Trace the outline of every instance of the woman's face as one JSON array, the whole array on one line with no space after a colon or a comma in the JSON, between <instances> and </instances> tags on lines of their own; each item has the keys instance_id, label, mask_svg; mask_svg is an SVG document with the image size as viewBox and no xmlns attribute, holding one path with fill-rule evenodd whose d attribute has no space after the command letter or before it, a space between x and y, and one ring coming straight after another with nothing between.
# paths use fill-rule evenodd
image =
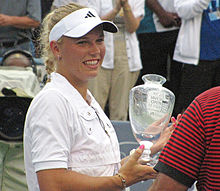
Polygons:
<instances>
[{"instance_id":1,"label":"woman's face","mask_svg":"<svg viewBox=\"0 0 220 191\"><path fill-rule=\"evenodd\" d=\"M100 66L103 60L105 53L104 36L102 26L98 26L87 34L82 37L78 38L63 37L63 41L59 46L59 53L61 58L57 66L57 70L56 71L66 77L70 82L76 84L83 83L87 82L90 78L94 78L97 75L99 66Z\"/></svg>"}]
</instances>

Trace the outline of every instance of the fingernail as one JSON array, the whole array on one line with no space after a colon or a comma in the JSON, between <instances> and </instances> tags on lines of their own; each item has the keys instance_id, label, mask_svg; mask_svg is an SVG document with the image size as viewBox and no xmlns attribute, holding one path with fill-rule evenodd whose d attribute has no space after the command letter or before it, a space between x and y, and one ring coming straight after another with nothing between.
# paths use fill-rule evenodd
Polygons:
<instances>
[{"instance_id":1,"label":"fingernail","mask_svg":"<svg viewBox=\"0 0 220 191\"><path fill-rule=\"evenodd\" d=\"M177 126L175 123L174 125L175 129Z\"/></svg>"},{"instance_id":2,"label":"fingernail","mask_svg":"<svg viewBox=\"0 0 220 191\"><path fill-rule=\"evenodd\" d=\"M140 145L139 147L140 149L144 149L144 145Z\"/></svg>"},{"instance_id":3,"label":"fingernail","mask_svg":"<svg viewBox=\"0 0 220 191\"><path fill-rule=\"evenodd\" d=\"M175 117L170 118L175 122L176 122L176 121Z\"/></svg>"}]
</instances>

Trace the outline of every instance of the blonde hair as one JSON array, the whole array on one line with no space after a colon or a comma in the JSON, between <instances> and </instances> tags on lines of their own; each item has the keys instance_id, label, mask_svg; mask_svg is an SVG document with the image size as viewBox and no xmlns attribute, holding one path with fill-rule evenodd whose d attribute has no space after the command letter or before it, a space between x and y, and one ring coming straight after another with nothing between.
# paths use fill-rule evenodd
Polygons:
<instances>
[{"instance_id":1,"label":"blonde hair","mask_svg":"<svg viewBox=\"0 0 220 191\"><path fill-rule=\"evenodd\" d=\"M50 74L55 70L57 62L57 60L54 56L50 48L49 37L50 32L51 30L54 26L57 23L63 18L71 13L84 7L74 3L70 3L70 4L63 6L62 6L51 11L44 19L42 23L41 33L40 40L41 57L42 57L46 66L47 73ZM62 40L62 38L61 38L56 42L60 43Z\"/></svg>"}]
</instances>

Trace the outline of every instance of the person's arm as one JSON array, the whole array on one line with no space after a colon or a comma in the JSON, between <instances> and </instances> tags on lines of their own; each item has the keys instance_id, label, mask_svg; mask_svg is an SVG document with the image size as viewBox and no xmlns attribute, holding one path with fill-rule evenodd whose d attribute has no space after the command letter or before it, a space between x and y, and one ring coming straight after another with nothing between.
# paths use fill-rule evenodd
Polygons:
<instances>
[{"instance_id":1,"label":"person's arm","mask_svg":"<svg viewBox=\"0 0 220 191\"><path fill-rule=\"evenodd\" d=\"M72 171L64 169L54 169L50 170L44 170L40 171L37 173L39 185L41 191L52 191L50 190L57 191L75 191L73 190L82 191L99 191L104 190L108 191L114 190L118 191L122 189L122 186L120 178L116 176L106 177L93 177L85 175Z\"/></svg>"},{"instance_id":2,"label":"person's arm","mask_svg":"<svg viewBox=\"0 0 220 191\"><path fill-rule=\"evenodd\" d=\"M185 191L189 188L188 187L180 183L168 176L162 173L159 173L156 179L152 185L147 191Z\"/></svg>"},{"instance_id":3,"label":"person's arm","mask_svg":"<svg viewBox=\"0 0 220 191\"><path fill-rule=\"evenodd\" d=\"M158 17L159 18L159 22L165 27L167 27L178 26L179 18L177 14L175 13L168 12L165 10L164 9L157 0L146 0L146 4L148 8L149 7Z\"/></svg>"},{"instance_id":4,"label":"person's arm","mask_svg":"<svg viewBox=\"0 0 220 191\"><path fill-rule=\"evenodd\" d=\"M121 179L118 175L105 177L93 177L85 175L72 171L64 169L52 169L50 170L42 170L37 172L37 175L40 188L41 191L87 191L118 191L122 190L124 188ZM143 165L138 162L138 160L141 155L143 151L143 147L139 147L136 152L131 155L128 160L119 170L119 172L126 181L126 186L129 186L139 181L154 178L156 177L156 173L153 168L146 165Z\"/></svg>"},{"instance_id":5,"label":"person's arm","mask_svg":"<svg viewBox=\"0 0 220 191\"><path fill-rule=\"evenodd\" d=\"M131 7L128 2L128 0L121 0L121 5L123 9L124 16L124 20L126 29L129 33L132 33L136 31L139 26L140 22L143 17L135 17L132 11Z\"/></svg>"},{"instance_id":6,"label":"person's arm","mask_svg":"<svg viewBox=\"0 0 220 191\"><path fill-rule=\"evenodd\" d=\"M174 0L174 6L176 10L178 15L183 19L190 19L194 17L202 14L204 10L208 7L210 0Z\"/></svg>"},{"instance_id":7,"label":"person's arm","mask_svg":"<svg viewBox=\"0 0 220 191\"><path fill-rule=\"evenodd\" d=\"M114 7L110 12L100 18L103 20L110 20L110 21L114 20L115 17L119 12L121 8L121 5L119 0L116 0L115 6Z\"/></svg>"},{"instance_id":8,"label":"person's arm","mask_svg":"<svg viewBox=\"0 0 220 191\"><path fill-rule=\"evenodd\" d=\"M11 16L3 14L0 14L0 26L12 26L18 28L26 29L29 28L33 28L31 27L35 28L39 26L40 24L40 22L32 19L27 16Z\"/></svg>"}]
</instances>

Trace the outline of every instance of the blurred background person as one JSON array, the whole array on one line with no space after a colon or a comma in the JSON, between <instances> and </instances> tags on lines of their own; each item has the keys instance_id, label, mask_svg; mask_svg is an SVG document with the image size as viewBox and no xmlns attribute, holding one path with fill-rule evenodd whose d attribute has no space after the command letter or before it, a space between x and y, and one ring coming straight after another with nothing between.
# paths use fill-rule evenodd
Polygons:
<instances>
[{"instance_id":1,"label":"blurred background person","mask_svg":"<svg viewBox=\"0 0 220 191\"><path fill-rule=\"evenodd\" d=\"M119 32L113 35L111 34L105 35L106 53L104 60L98 74L96 78L89 82L89 88L100 105L104 110L108 101L108 105L109 115L111 120L128 120L128 111L129 93L130 89L134 86L137 80L140 71L142 67L139 49L138 41L135 33L144 15L144 0L89 0L88 5L96 10L102 19L113 20L119 28Z\"/></svg>"},{"instance_id":2,"label":"blurred background person","mask_svg":"<svg viewBox=\"0 0 220 191\"><path fill-rule=\"evenodd\" d=\"M4 89L2 88L7 88L12 90L17 96L29 97L33 97L41 90L40 83L37 72L37 65L31 53L25 50L15 49L13 49L8 51L3 55L1 63L0 72L0 90Z\"/></svg>"},{"instance_id":3,"label":"blurred background person","mask_svg":"<svg viewBox=\"0 0 220 191\"><path fill-rule=\"evenodd\" d=\"M139 28L137 29L137 33L140 46L141 57L143 68L140 73L138 80L136 84L137 85L143 84L142 76L145 74L151 74L149 73L157 74L161 75L167 79L167 80L164 86L170 89L174 93L176 98L178 97L178 93L177 88L180 82L180 75L182 64L177 62L173 60L173 55L175 47L181 21L178 15L175 10L174 5L174 0L161 1L159 0L146 0L145 5L145 17L141 20ZM175 117L178 114L174 114Z\"/></svg>"},{"instance_id":4,"label":"blurred background person","mask_svg":"<svg viewBox=\"0 0 220 191\"><path fill-rule=\"evenodd\" d=\"M187 107L187 104L191 102L201 91L208 89L213 86L219 85L220 45L220 18L218 15L219 0L175 0L174 4L178 14L181 18L181 25L174 54L174 59L184 63L182 71L182 76L179 97L176 104L181 112L187 108L183 115L177 127L172 135L170 140L160 155L160 160L155 169L160 172L154 185L149 191L166 190L180 191L185 190L197 180L197 189L206 191L213 190L220 190L220 167L219 160L220 156L218 131L219 133L219 87L213 88L196 97L192 103Z\"/></svg>"},{"instance_id":5,"label":"blurred background person","mask_svg":"<svg viewBox=\"0 0 220 191\"><path fill-rule=\"evenodd\" d=\"M174 54L174 60L183 63L183 67L181 73L181 82L179 88L179 96L176 101L176 105L174 109L174 113L180 113L186 109L187 107L196 96L202 92L212 87L220 85L220 19L218 7L220 6L218 0L197 0L193 1L187 0L175 0L175 8L178 14L181 18L182 22L178 37Z\"/></svg>"},{"instance_id":6,"label":"blurred background person","mask_svg":"<svg viewBox=\"0 0 220 191\"><path fill-rule=\"evenodd\" d=\"M4 66L14 66L27 68L25 67L31 67L32 65L32 64L29 58L23 54L18 52L16 53L12 53L10 56L9 54L6 58L7 53L6 51L6 54L3 55L3 59L2 64Z\"/></svg>"},{"instance_id":7,"label":"blurred background person","mask_svg":"<svg viewBox=\"0 0 220 191\"><path fill-rule=\"evenodd\" d=\"M40 0L22 0L17 3L17 1L14 2L6 0L1 0L0 13L0 58L6 52L11 49L17 48L16 49L26 50L30 52L34 55L34 47L32 41L32 29L37 27L40 25L41 19L41 5Z\"/></svg>"}]
</instances>

